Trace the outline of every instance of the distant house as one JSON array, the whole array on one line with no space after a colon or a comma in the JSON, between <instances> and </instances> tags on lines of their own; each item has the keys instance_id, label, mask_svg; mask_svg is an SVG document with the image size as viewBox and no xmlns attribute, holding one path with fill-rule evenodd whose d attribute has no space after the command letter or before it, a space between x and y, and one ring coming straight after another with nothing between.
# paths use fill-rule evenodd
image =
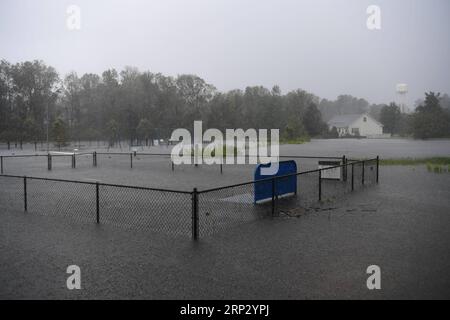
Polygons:
<instances>
[{"instance_id":1,"label":"distant house","mask_svg":"<svg viewBox=\"0 0 450 320\"><path fill-rule=\"evenodd\" d=\"M348 115L342 115L336 116L331 119L327 123L330 129L336 127L339 137L346 136L359 136L372 138L373 137L383 137L383 125L374 119L370 116L366 114L350 114Z\"/></svg>"}]
</instances>

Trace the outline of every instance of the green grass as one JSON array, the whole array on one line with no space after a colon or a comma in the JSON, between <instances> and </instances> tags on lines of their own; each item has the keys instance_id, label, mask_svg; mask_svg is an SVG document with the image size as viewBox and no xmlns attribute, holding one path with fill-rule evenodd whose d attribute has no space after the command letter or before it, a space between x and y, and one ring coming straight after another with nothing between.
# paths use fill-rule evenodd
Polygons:
<instances>
[{"instance_id":1,"label":"green grass","mask_svg":"<svg viewBox=\"0 0 450 320\"><path fill-rule=\"evenodd\" d=\"M404 166L411 165L427 165L427 168L437 165L450 168L450 157L432 157L428 158L410 158L388 159L380 159L380 164L383 165L400 165Z\"/></svg>"},{"instance_id":2,"label":"green grass","mask_svg":"<svg viewBox=\"0 0 450 320\"><path fill-rule=\"evenodd\" d=\"M297 138L294 138L290 139L284 138L280 139L279 145L280 144L303 144L307 142L310 142L310 138L308 137L301 137Z\"/></svg>"},{"instance_id":3,"label":"green grass","mask_svg":"<svg viewBox=\"0 0 450 320\"><path fill-rule=\"evenodd\" d=\"M391 159L384 159L380 160L380 165L396 165L407 166L426 165L427 171L435 173L443 173L445 172L450 173L450 157L431 157L429 158L413 158Z\"/></svg>"}]
</instances>

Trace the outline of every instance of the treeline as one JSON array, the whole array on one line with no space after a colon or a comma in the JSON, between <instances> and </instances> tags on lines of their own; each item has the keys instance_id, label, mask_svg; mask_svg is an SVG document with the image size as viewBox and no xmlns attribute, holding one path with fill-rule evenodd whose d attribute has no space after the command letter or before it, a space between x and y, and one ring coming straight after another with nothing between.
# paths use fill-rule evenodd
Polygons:
<instances>
[{"instance_id":1,"label":"treeline","mask_svg":"<svg viewBox=\"0 0 450 320\"><path fill-rule=\"evenodd\" d=\"M212 85L195 75L182 75L172 77L128 67L118 73L115 69L106 70L100 75L89 73L79 76L72 72L61 79L54 68L39 61L26 62L14 64L2 60L0 64L0 141L30 142L45 141L48 133L50 140L62 145L66 141L107 140L111 143L122 140L141 143L161 138L168 138L174 128L191 128L195 120L203 120L204 128L217 128L223 130L227 128L279 128L283 140L294 140L317 136L326 137L332 136L325 122L335 115L369 112L379 118L384 105L371 105L365 100L342 94L334 101L326 100L300 89L283 94L278 86L268 89L261 86L248 87L243 90L220 92Z\"/></svg>"},{"instance_id":2,"label":"treeline","mask_svg":"<svg viewBox=\"0 0 450 320\"><path fill-rule=\"evenodd\" d=\"M411 136L417 139L439 138L450 137L450 98L446 93L442 96L438 93L433 92L425 93L425 99L417 101L417 106L414 113L408 114L402 114L398 105L394 103L386 105L381 108L378 116L379 120L384 126L383 130L387 133L402 136Z\"/></svg>"},{"instance_id":3,"label":"treeline","mask_svg":"<svg viewBox=\"0 0 450 320\"><path fill-rule=\"evenodd\" d=\"M191 128L195 120L203 120L205 128L280 128L283 139L294 139L320 135L328 130L317 107L319 98L303 90L298 90L282 95L277 85L272 90L259 86L222 93L199 77L194 75L165 76L159 73L141 72L135 68L127 67L120 73L113 69L104 71L100 76L96 74L85 74L80 77L75 73L71 73L61 79L55 69L39 61L11 64L3 60L0 65L0 141L46 141L48 119L51 141L72 140L108 140L112 142L122 140L139 141L169 137L174 128Z\"/></svg>"}]
</instances>

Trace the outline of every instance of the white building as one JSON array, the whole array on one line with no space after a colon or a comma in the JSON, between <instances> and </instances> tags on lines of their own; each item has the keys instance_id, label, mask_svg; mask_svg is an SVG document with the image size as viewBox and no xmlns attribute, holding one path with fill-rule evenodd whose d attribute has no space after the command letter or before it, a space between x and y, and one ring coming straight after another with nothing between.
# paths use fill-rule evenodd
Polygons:
<instances>
[{"instance_id":1,"label":"white building","mask_svg":"<svg viewBox=\"0 0 450 320\"><path fill-rule=\"evenodd\" d=\"M367 114L351 114L347 115L341 115L333 117L328 123L330 130L335 126L340 137L349 135L354 136L358 136L371 138L380 137L386 137L383 134L383 125L377 121Z\"/></svg>"}]
</instances>

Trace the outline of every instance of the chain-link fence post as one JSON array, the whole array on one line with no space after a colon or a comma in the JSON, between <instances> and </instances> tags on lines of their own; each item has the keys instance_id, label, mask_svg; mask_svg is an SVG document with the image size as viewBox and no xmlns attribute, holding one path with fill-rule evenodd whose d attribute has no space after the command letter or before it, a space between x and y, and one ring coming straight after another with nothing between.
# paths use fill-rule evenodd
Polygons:
<instances>
[{"instance_id":1,"label":"chain-link fence post","mask_svg":"<svg viewBox=\"0 0 450 320\"><path fill-rule=\"evenodd\" d=\"M95 150L93 153L93 166L96 167L97 165L97 153Z\"/></svg>"},{"instance_id":2,"label":"chain-link fence post","mask_svg":"<svg viewBox=\"0 0 450 320\"><path fill-rule=\"evenodd\" d=\"M130 153L130 166L131 170L133 167L133 155L134 154Z\"/></svg>"},{"instance_id":3,"label":"chain-link fence post","mask_svg":"<svg viewBox=\"0 0 450 320\"><path fill-rule=\"evenodd\" d=\"M194 240L198 240L199 233L199 229L198 204L198 193L197 188L194 188L192 194L192 239Z\"/></svg>"},{"instance_id":4,"label":"chain-link fence post","mask_svg":"<svg viewBox=\"0 0 450 320\"><path fill-rule=\"evenodd\" d=\"M322 174L322 170L319 170L318 173L319 173L318 190L318 196L320 202L322 199L322 180L321 176Z\"/></svg>"},{"instance_id":5,"label":"chain-link fence post","mask_svg":"<svg viewBox=\"0 0 450 320\"><path fill-rule=\"evenodd\" d=\"M99 184L100 183L96 182L96 223L99 224L100 222L100 207L99 202Z\"/></svg>"},{"instance_id":6,"label":"chain-link fence post","mask_svg":"<svg viewBox=\"0 0 450 320\"><path fill-rule=\"evenodd\" d=\"M376 183L380 182L379 181L379 156L377 156L376 161Z\"/></svg>"},{"instance_id":7,"label":"chain-link fence post","mask_svg":"<svg viewBox=\"0 0 450 320\"><path fill-rule=\"evenodd\" d=\"M343 168L342 166L343 180L344 182L347 181L347 165L346 167L347 160L345 155L344 154L342 160Z\"/></svg>"},{"instance_id":8,"label":"chain-link fence post","mask_svg":"<svg viewBox=\"0 0 450 320\"><path fill-rule=\"evenodd\" d=\"M27 212L27 207L28 209L27 202L27 180L26 176L23 177L24 187L24 211Z\"/></svg>"},{"instance_id":9,"label":"chain-link fence post","mask_svg":"<svg viewBox=\"0 0 450 320\"><path fill-rule=\"evenodd\" d=\"M351 191L354 191L354 164L352 161L351 166L351 171L352 175L351 182Z\"/></svg>"},{"instance_id":10,"label":"chain-link fence post","mask_svg":"<svg viewBox=\"0 0 450 320\"><path fill-rule=\"evenodd\" d=\"M0 174L3 174L4 173L3 160L3 156L0 156Z\"/></svg>"},{"instance_id":11,"label":"chain-link fence post","mask_svg":"<svg viewBox=\"0 0 450 320\"><path fill-rule=\"evenodd\" d=\"M365 163L363 159L362 164L362 185L364 185L365 179Z\"/></svg>"},{"instance_id":12,"label":"chain-link fence post","mask_svg":"<svg viewBox=\"0 0 450 320\"><path fill-rule=\"evenodd\" d=\"M52 169L52 157L50 153L49 152L47 156L48 164L48 170L51 171Z\"/></svg>"}]
</instances>

